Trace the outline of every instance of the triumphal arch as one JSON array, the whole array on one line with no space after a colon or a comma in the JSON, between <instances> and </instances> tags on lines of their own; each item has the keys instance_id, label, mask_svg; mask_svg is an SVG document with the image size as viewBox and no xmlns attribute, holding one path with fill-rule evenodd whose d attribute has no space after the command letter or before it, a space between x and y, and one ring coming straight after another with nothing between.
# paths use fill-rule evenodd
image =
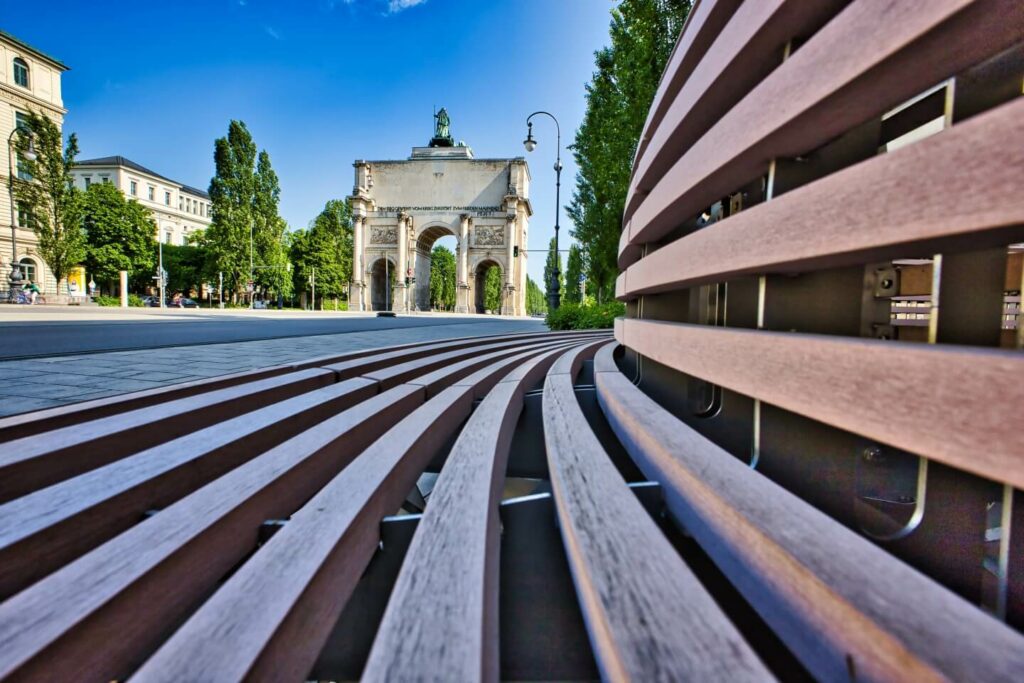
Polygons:
<instances>
[{"instance_id":1,"label":"triumphal arch","mask_svg":"<svg viewBox=\"0 0 1024 683\"><path fill-rule=\"evenodd\" d=\"M530 175L524 158L476 159L468 146L451 138L447 112L443 108L435 117L435 134L427 147L414 147L408 160L355 161L355 186L348 200L352 209L354 230L353 273L349 310L430 311L431 252L435 241L446 234L456 237L456 313L483 313L483 275L492 265L500 268L503 283L500 312L509 315L525 315L526 268L528 224L532 209L528 200Z\"/></svg>"}]
</instances>

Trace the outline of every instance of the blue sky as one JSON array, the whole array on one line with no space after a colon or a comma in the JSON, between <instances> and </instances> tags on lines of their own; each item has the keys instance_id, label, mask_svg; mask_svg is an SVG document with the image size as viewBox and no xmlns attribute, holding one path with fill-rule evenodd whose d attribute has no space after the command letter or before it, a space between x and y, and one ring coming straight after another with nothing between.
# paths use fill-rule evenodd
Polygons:
<instances>
[{"instance_id":1,"label":"blue sky","mask_svg":"<svg viewBox=\"0 0 1024 683\"><path fill-rule=\"evenodd\" d=\"M354 159L406 158L412 146L426 144L432 132L434 106L448 107L454 136L469 143L478 157L524 156L525 116L541 108L552 112L561 120L563 145L569 145L585 111L584 86L593 72L593 52L607 43L611 0L217 0L158 3L45 0L50 19L40 22L37 3L2 0L1 28L71 66L63 79L64 104L69 110L64 131L78 133L83 158L120 154L183 183L206 189L213 171L212 140L225 134L230 118L245 120L259 147L267 149L282 182L281 214L293 227L305 227L328 199L345 197L352 189ZM539 149L527 156L533 177L530 249L543 249L554 232L554 131L549 119L535 123ZM563 150L563 206L570 200L576 169L568 152ZM543 253L529 258L529 275L539 283L543 269ZM563 211L561 237L568 243L569 221Z\"/></svg>"}]
</instances>

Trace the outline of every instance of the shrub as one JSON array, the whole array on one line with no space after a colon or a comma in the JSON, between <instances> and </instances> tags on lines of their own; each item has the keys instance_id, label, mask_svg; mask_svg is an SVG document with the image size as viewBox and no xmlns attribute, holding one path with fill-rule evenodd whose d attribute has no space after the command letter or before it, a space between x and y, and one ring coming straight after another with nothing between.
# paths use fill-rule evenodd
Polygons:
<instances>
[{"instance_id":1,"label":"shrub","mask_svg":"<svg viewBox=\"0 0 1024 683\"><path fill-rule=\"evenodd\" d=\"M613 327L615 318L625 315L625 307L623 303L616 301L603 304L563 304L559 309L549 312L546 318L546 322L550 330L574 330L608 328Z\"/></svg>"},{"instance_id":2,"label":"shrub","mask_svg":"<svg viewBox=\"0 0 1024 683\"><path fill-rule=\"evenodd\" d=\"M105 296L101 295L94 297L94 301L98 306L115 307L120 306L120 296ZM142 299L137 295L133 294L129 294L128 299L128 305L131 307L143 307L144 305Z\"/></svg>"}]
</instances>

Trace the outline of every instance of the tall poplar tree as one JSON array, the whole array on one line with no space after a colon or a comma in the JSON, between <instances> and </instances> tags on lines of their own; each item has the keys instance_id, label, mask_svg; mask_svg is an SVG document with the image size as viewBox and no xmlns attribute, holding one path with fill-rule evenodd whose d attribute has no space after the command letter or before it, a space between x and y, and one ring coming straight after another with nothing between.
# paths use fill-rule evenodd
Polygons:
<instances>
[{"instance_id":1,"label":"tall poplar tree","mask_svg":"<svg viewBox=\"0 0 1024 683\"><path fill-rule=\"evenodd\" d=\"M578 304L582 302L581 284L584 272L584 265L582 252L578 245L574 244L570 246L566 267L566 275L565 279L566 285L562 298L562 303Z\"/></svg>"},{"instance_id":2,"label":"tall poplar tree","mask_svg":"<svg viewBox=\"0 0 1024 683\"><path fill-rule=\"evenodd\" d=\"M452 251L441 245L434 247L431 253L430 284L429 284L431 305L436 309L449 310L454 309L456 296L456 264L455 257Z\"/></svg>"},{"instance_id":3,"label":"tall poplar tree","mask_svg":"<svg viewBox=\"0 0 1024 683\"><path fill-rule=\"evenodd\" d=\"M623 0L611 10L610 46L595 52L595 73L586 88L587 110L572 147L578 170L575 188L568 212L574 224L572 234L581 246L588 279L588 289L600 300L610 300L614 296L619 236L634 153L663 71L691 6L690 0Z\"/></svg>"},{"instance_id":4,"label":"tall poplar tree","mask_svg":"<svg viewBox=\"0 0 1024 683\"><path fill-rule=\"evenodd\" d=\"M208 252L210 274L224 272L225 287L234 289L237 297L242 295L249 275L250 257L250 230L254 230L254 196L256 191L255 164L257 152L252 136L243 122L231 120L227 136L216 140L214 146L215 174L209 187L212 221L205 233L204 242Z\"/></svg>"},{"instance_id":5,"label":"tall poplar tree","mask_svg":"<svg viewBox=\"0 0 1024 683\"><path fill-rule=\"evenodd\" d=\"M9 179L16 203L23 209L37 238L37 249L58 281L58 293L61 283L69 273L86 255L85 234L82 227L82 192L74 187L71 171L79 150L76 135L71 134L65 148L60 128L47 116L30 111L14 139L14 145L18 160L18 173ZM37 158L30 160L26 156L31 141Z\"/></svg>"},{"instance_id":6,"label":"tall poplar tree","mask_svg":"<svg viewBox=\"0 0 1024 683\"><path fill-rule=\"evenodd\" d=\"M549 243L549 248L544 267L544 289L546 297L550 297L553 280L553 274L556 268L558 272L559 292L564 294L564 271L562 267L560 255L556 252L556 246L554 237L552 237Z\"/></svg>"}]
</instances>

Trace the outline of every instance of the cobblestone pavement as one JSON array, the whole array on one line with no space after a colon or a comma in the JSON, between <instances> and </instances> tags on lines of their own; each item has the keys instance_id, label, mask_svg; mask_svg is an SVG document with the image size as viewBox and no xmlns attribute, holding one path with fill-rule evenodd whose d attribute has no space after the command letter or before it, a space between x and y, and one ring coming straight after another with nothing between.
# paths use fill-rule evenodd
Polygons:
<instances>
[{"instance_id":1,"label":"cobblestone pavement","mask_svg":"<svg viewBox=\"0 0 1024 683\"><path fill-rule=\"evenodd\" d=\"M304 337L102 353L0 362L0 416L14 414L236 372L349 351L408 343L480 335L538 332L547 330L541 320L497 320L400 329L380 330Z\"/></svg>"}]
</instances>

